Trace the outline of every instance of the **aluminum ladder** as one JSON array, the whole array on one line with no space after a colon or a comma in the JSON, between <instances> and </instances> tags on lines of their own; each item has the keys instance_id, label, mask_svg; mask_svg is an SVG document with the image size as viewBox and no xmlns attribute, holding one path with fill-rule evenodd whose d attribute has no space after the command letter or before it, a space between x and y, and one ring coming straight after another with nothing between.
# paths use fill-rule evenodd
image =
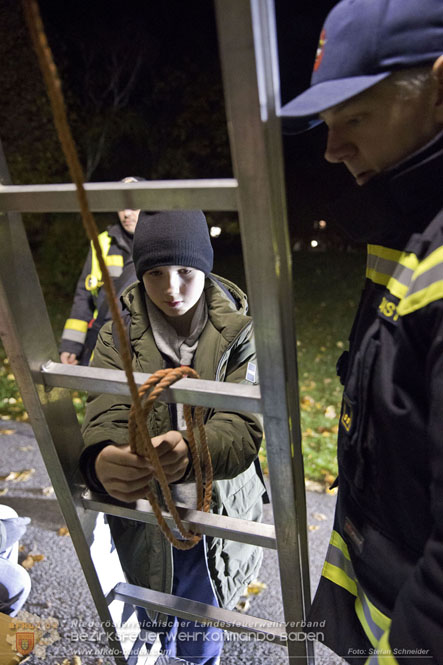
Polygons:
<instances>
[{"instance_id":1,"label":"aluminum ladder","mask_svg":"<svg viewBox=\"0 0 443 665\"><path fill-rule=\"evenodd\" d=\"M215 5L234 179L156 181L137 183L95 183L85 184L92 212L114 211L125 208L151 210L179 208L238 211L248 292L254 318L260 386L181 380L163 395L167 401L263 413L275 525L262 524L181 509L185 526L206 534L277 549L281 580L285 622L280 624L129 585L121 577L117 584L105 580L94 565L93 536L99 516L110 514L151 523L155 519L147 501L139 501L134 509L86 492L76 466L83 442L69 391L73 389L128 395L124 372L59 364L56 344L20 214L24 212L71 212L79 209L73 184L13 186L10 181L3 151L0 156L0 334L71 537L103 625L108 627L108 640L118 665L137 661L128 657L128 648L117 627L123 601L185 618L221 624L227 629L255 635L259 632L270 641L287 645L289 657L314 663L312 643L287 639L287 626L302 625L310 606L310 593L304 477L300 434L299 403L290 250L286 214L280 123L278 118L279 84L275 20L273 0L215 0ZM137 383L141 385L148 375L137 374Z\"/></svg>"}]
</instances>

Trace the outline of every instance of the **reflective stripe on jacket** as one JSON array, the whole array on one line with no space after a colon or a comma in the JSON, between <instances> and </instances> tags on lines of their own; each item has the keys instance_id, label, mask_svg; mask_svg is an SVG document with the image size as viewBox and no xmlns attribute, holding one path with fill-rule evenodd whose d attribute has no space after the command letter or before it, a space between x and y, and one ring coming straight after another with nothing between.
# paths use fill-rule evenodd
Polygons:
<instances>
[{"instance_id":1,"label":"reflective stripe on jacket","mask_svg":"<svg viewBox=\"0 0 443 665\"><path fill-rule=\"evenodd\" d=\"M97 315L97 311L104 295L101 291L103 280L96 253L91 242L87 258L78 281L70 315L65 324L60 345L60 352L75 353L78 359L81 355L90 324ZM98 240L111 278L115 281L121 276L124 268L132 263L132 241L123 230L120 224L115 224L99 235ZM133 271L133 278L129 281L136 281L135 271ZM108 320L109 316L104 319Z\"/></svg>"},{"instance_id":2,"label":"reflective stripe on jacket","mask_svg":"<svg viewBox=\"0 0 443 665\"><path fill-rule=\"evenodd\" d=\"M422 235L413 235L403 251L376 245L368 245L367 280L351 335L349 355L340 365L344 391L338 443L339 487L334 528L310 620L326 621L325 643L351 663L391 665L398 662L406 665L443 663L443 631L440 624L443 613L443 504L441 500L443 479L443 266L443 213L439 213Z\"/></svg>"}]
</instances>

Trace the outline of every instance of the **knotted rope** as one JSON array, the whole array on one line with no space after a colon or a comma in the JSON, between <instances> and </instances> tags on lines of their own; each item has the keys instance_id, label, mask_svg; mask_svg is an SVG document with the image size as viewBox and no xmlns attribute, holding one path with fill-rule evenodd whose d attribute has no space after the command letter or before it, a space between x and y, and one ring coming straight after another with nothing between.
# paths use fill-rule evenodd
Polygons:
<instances>
[{"instance_id":1,"label":"knotted rope","mask_svg":"<svg viewBox=\"0 0 443 665\"><path fill-rule=\"evenodd\" d=\"M151 395L147 399L148 406L142 406L142 396L157 380L158 373L152 375L139 392L133 374L131 352L119 310L114 286L107 269L98 239L98 230L88 204L84 183L84 176L68 121L61 83L46 36L38 5L36 0L23 0L24 13L34 48L36 52L50 101L56 129L72 179L76 186L83 225L96 253L102 276L112 318L116 326L120 345L120 353L132 400L129 428L135 438L130 445L147 457L154 468L156 477L167 505L179 531L185 540L177 540L163 518L160 507L152 491L147 495L162 530L170 542L179 549L191 549L202 537L185 530L175 507L167 480L156 451L151 441L146 424L146 409L152 408ZM201 412L197 419L205 471L205 488L202 492L202 475L198 452L195 443L190 409L185 406L185 415L192 459L194 465L197 487L200 491L198 509L209 511L212 483L212 469L203 426ZM167 377L162 374L157 388L161 391L183 376L196 376L195 372L189 368L180 368L169 372ZM159 394L156 389L154 398Z\"/></svg>"}]
</instances>

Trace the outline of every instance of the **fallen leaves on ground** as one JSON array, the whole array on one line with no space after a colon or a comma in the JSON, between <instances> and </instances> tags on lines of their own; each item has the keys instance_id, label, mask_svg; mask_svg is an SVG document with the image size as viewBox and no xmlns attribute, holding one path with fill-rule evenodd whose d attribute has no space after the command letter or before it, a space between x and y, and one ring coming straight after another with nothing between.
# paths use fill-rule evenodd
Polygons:
<instances>
[{"instance_id":1,"label":"fallen leaves on ground","mask_svg":"<svg viewBox=\"0 0 443 665\"><path fill-rule=\"evenodd\" d=\"M6 476L0 476L0 480L5 481L23 482L26 481L35 473L35 468L27 469L20 471L12 471Z\"/></svg>"},{"instance_id":2,"label":"fallen leaves on ground","mask_svg":"<svg viewBox=\"0 0 443 665\"><path fill-rule=\"evenodd\" d=\"M26 558L21 562L22 567L23 567L27 570L31 569L37 561L38 562L39 562L45 559L45 555L41 554L28 554Z\"/></svg>"},{"instance_id":3,"label":"fallen leaves on ground","mask_svg":"<svg viewBox=\"0 0 443 665\"><path fill-rule=\"evenodd\" d=\"M253 595L255 596L258 595L267 588L267 587L266 583L264 583L258 580L255 580L249 584L244 595L248 596Z\"/></svg>"},{"instance_id":4,"label":"fallen leaves on ground","mask_svg":"<svg viewBox=\"0 0 443 665\"><path fill-rule=\"evenodd\" d=\"M15 433L17 431L14 429L0 429L0 435L11 435Z\"/></svg>"},{"instance_id":5,"label":"fallen leaves on ground","mask_svg":"<svg viewBox=\"0 0 443 665\"><path fill-rule=\"evenodd\" d=\"M8 488L4 488L0 490L0 496L4 496L8 492Z\"/></svg>"},{"instance_id":6,"label":"fallen leaves on ground","mask_svg":"<svg viewBox=\"0 0 443 665\"><path fill-rule=\"evenodd\" d=\"M337 416L334 406L330 405L328 405L324 413L325 417L329 419L335 419Z\"/></svg>"},{"instance_id":7,"label":"fallen leaves on ground","mask_svg":"<svg viewBox=\"0 0 443 665\"><path fill-rule=\"evenodd\" d=\"M49 487L42 488L42 494L46 496L50 496L50 495L54 494L54 488L51 486L47 486Z\"/></svg>"},{"instance_id":8,"label":"fallen leaves on ground","mask_svg":"<svg viewBox=\"0 0 443 665\"><path fill-rule=\"evenodd\" d=\"M69 531L67 527L65 526L61 527L60 527L57 533L58 536L67 536L69 535Z\"/></svg>"},{"instance_id":9,"label":"fallen leaves on ground","mask_svg":"<svg viewBox=\"0 0 443 665\"><path fill-rule=\"evenodd\" d=\"M249 610L251 603L250 598L258 595L267 588L266 584L258 580L253 580L247 587L243 593L241 598L237 604L235 609L239 612L245 613Z\"/></svg>"},{"instance_id":10,"label":"fallen leaves on ground","mask_svg":"<svg viewBox=\"0 0 443 665\"><path fill-rule=\"evenodd\" d=\"M300 406L302 410L306 410L307 411L311 410L314 406L315 405L315 401L310 395L306 395L301 398L300 402Z\"/></svg>"}]
</instances>

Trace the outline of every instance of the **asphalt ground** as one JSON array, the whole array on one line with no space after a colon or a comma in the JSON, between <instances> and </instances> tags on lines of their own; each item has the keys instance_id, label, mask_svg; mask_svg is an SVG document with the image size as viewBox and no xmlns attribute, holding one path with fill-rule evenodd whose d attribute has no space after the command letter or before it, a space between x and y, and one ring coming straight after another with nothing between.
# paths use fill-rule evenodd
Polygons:
<instances>
[{"instance_id":1,"label":"asphalt ground","mask_svg":"<svg viewBox=\"0 0 443 665\"><path fill-rule=\"evenodd\" d=\"M113 659L106 655L106 643L95 608L69 535L65 533L64 522L30 425L26 423L0 420L0 477L5 478L12 472L34 471L19 477L0 480L0 502L13 507L19 515L31 517L31 523L21 541L20 561L26 560L34 564L29 570L32 583L31 593L20 615L20 619L41 625L43 637L26 662L30 665L113 665ZM332 526L335 496L308 490L307 495L311 576L311 586L314 591L319 579ZM227 634L221 661L222 665L284 665L288 663L286 648L267 643L246 641L232 634ZM267 586L260 594L248 597L250 604L247 613L274 621L283 621L277 554L274 550L265 550L259 581ZM344 662L323 645L316 642L316 664L321 665L340 665ZM264 522L273 522L272 509L268 504L265 508Z\"/></svg>"}]
</instances>

